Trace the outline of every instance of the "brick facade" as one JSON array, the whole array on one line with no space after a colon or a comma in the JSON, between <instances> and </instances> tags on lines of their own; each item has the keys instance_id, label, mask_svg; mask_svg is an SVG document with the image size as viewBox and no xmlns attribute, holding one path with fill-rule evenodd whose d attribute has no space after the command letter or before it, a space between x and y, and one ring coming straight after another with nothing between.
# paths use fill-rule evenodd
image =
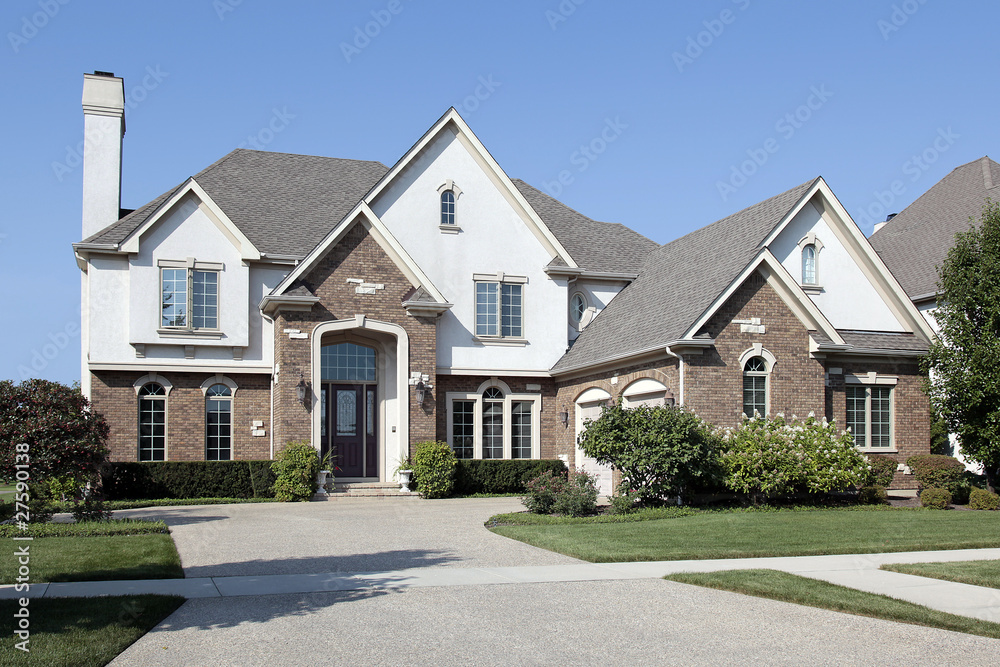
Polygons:
<instances>
[{"instance_id":1,"label":"brick facade","mask_svg":"<svg viewBox=\"0 0 1000 667\"><path fill-rule=\"evenodd\" d=\"M166 400L167 419L166 460L173 461L206 460L206 405L201 385L215 373L172 373L159 373L173 386ZM108 441L111 461L138 461L138 400L133 385L145 372L101 371L92 373L92 402L96 410L104 415L111 429ZM232 399L232 429L231 456L233 460L270 459L270 375L232 373L224 375L238 385ZM252 436L253 421L262 421L265 436Z\"/></svg>"}]
</instances>

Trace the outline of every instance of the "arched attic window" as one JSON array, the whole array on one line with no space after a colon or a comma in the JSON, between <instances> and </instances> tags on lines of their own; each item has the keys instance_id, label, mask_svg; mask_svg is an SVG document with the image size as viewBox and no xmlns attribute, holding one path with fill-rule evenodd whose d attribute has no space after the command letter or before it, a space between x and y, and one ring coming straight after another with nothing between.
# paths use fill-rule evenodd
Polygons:
<instances>
[{"instance_id":1,"label":"arched attic window","mask_svg":"<svg viewBox=\"0 0 1000 667\"><path fill-rule=\"evenodd\" d=\"M447 189L442 192L440 197L441 215L440 225L456 225L456 198L453 189Z\"/></svg>"}]
</instances>

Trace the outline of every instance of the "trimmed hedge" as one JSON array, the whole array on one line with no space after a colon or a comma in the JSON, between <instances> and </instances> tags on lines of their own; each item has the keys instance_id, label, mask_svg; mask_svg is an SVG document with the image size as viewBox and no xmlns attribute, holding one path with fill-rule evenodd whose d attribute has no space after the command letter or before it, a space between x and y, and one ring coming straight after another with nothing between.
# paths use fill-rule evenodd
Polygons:
<instances>
[{"instance_id":1,"label":"trimmed hedge","mask_svg":"<svg viewBox=\"0 0 1000 667\"><path fill-rule=\"evenodd\" d=\"M526 492L526 483L547 471L565 478L567 474L567 466L560 460L485 460L459 459L455 473L455 483L454 494L459 495L470 495L478 493L492 494L515 493L522 494Z\"/></svg>"},{"instance_id":2,"label":"trimmed hedge","mask_svg":"<svg viewBox=\"0 0 1000 667\"><path fill-rule=\"evenodd\" d=\"M880 454L870 453L866 455L872 468L867 482L867 486L875 486L887 488L891 485L898 465L897 461L888 456Z\"/></svg>"},{"instance_id":3,"label":"trimmed hedge","mask_svg":"<svg viewBox=\"0 0 1000 667\"><path fill-rule=\"evenodd\" d=\"M948 508L952 501L952 496L948 489L942 488L927 488L921 491L920 496L921 505L926 508L937 509L943 510Z\"/></svg>"},{"instance_id":4,"label":"trimmed hedge","mask_svg":"<svg viewBox=\"0 0 1000 667\"><path fill-rule=\"evenodd\" d=\"M136 500L170 498L177 499L210 498L274 498L273 487L276 475L271 469L272 460L255 460L251 461L201 461L179 462L116 462L108 464L102 471L102 485L105 498L109 500Z\"/></svg>"},{"instance_id":5,"label":"trimmed hedge","mask_svg":"<svg viewBox=\"0 0 1000 667\"><path fill-rule=\"evenodd\" d=\"M934 454L914 455L907 459L906 464L910 467L918 482L921 489L938 488L946 488L954 495L961 484L966 467L954 457Z\"/></svg>"},{"instance_id":6,"label":"trimmed hedge","mask_svg":"<svg viewBox=\"0 0 1000 667\"><path fill-rule=\"evenodd\" d=\"M968 504L969 509L978 510L997 510L1000 506L1000 496L985 489L972 488Z\"/></svg>"}]
</instances>

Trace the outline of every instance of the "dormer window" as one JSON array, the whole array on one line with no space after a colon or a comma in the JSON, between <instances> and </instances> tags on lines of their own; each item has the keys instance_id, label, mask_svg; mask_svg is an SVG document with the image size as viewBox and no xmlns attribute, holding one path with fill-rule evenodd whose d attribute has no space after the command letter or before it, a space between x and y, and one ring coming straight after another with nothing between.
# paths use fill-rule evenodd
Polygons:
<instances>
[{"instance_id":1,"label":"dormer window","mask_svg":"<svg viewBox=\"0 0 1000 667\"><path fill-rule=\"evenodd\" d=\"M441 225L456 225L455 202L455 194L453 190L448 189L441 193L440 201L441 205Z\"/></svg>"},{"instance_id":2,"label":"dormer window","mask_svg":"<svg viewBox=\"0 0 1000 667\"><path fill-rule=\"evenodd\" d=\"M817 254L815 244L806 244L802 250L802 285L814 285L818 284L816 266L816 258Z\"/></svg>"}]
</instances>

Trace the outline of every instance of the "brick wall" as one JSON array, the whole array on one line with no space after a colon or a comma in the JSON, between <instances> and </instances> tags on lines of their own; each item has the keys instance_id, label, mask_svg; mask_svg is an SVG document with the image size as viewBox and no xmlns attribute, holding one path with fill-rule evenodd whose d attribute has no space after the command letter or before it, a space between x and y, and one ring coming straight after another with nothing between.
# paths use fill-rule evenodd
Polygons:
<instances>
[{"instance_id":1,"label":"brick wall","mask_svg":"<svg viewBox=\"0 0 1000 667\"><path fill-rule=\"evenodd\" d=\"M275 451L291 440L309 440L311 436L311 414L297 401L296 386L301 376L309 381L312 339L290 339L284 329L297 329L309 334L318 323L352 318L357 314L364 314L370 319L397 324L406 330L409 340L409 371L425 373L434 378L436 367L436 319L411 317L401 304L413 289L410 282L362 225L357 223L303 280L321 301L308 312L282 312L275 320L275 358L280 367L275 393ZM426 400L423 406L417 405L414 387L409 386L409 443L435 439L436 431L435 402ZM349 278L384 284L384 289L376 290L374 294L356 294L356 284L346 282Z\"/></svg>"},{"instance_id":2,"label":"brick wall","mask_svg":"<svg viewBox=\"0 0 1000 667\"><path fill-rule=\"evenodd\" d=\"M205 460L206 436L205 399L201 389L201 384L215 373L160 373L173 387L167 398L167 461ZM104 415L111 429L108 443L111 461L138 461L138 400L132 384L146 373L140 372L101 371L92 373L92 401L96 410ZM239 386L232 399L232 432L231 455L234 460L259 459L270 459L270 375L232 373L225 375ZM263 422L266 436L251 436L251 423L256 420Z\"/></svg>"}]
</instances>

